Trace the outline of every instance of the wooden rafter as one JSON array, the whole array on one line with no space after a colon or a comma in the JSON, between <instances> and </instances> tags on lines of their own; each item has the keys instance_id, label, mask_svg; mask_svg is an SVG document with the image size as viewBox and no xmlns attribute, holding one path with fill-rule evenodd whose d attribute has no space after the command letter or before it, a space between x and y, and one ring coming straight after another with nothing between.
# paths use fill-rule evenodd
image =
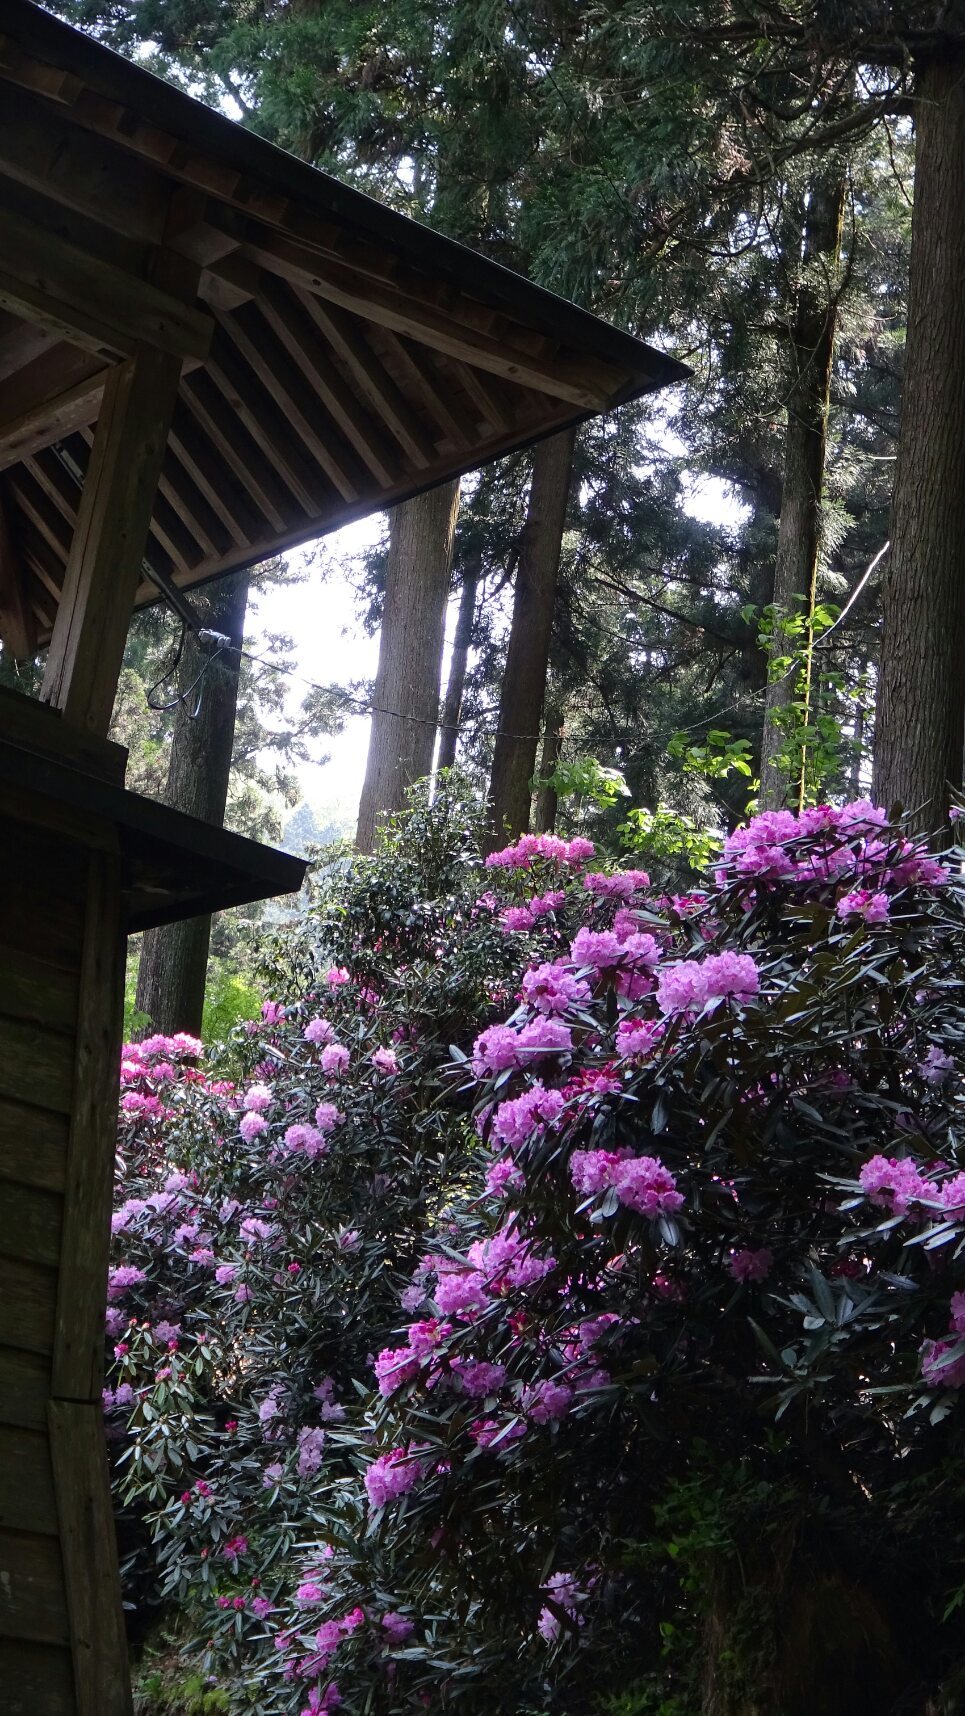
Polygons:
<instances>
[{"instance_id":1,"label":"wooden rafter","mask_svg":"<svg viewBox=\"0 0 965 1716\"><path fill-rule=\"evenodd\" d=\"M6 650L17 660L28 659L37 652L37 631L36 620L28 599L28 575L11 530L5 496L0 493L0 637Z\"/></svg>"},{"instance_id":2,"label":"wooden rafter","mask_svg":"<svg viewBox=\"0 0 965 1716\"><path fill-rule=\"evenodd\" d=\"M346 365L363 394L367 396L418 472L427 469L433 461L435 450L406 397L388 374L365 339L361 322L347 313L307 292L296 288L293 294L304 310Z\"/></svg>"},{"instance_id":3,"label":"wooden rafter","mask_svg":"<svg viewBox=\"0 0 965 1716\"><path fill-rule=\"evenodd\" d=\"M260 447L265 461L271 465L299 507L309 518L319 505L325 487L319 470L311 463L287 429L284 415L264 385L239 358L236 349L222 330L213 342L206 369L221 391L237 422L242 424Z\"/></svg>"},{"instance_id":4,"label":"wooden rafter","mask_svg":"<svg viewBox=\"0 0 965 1716\"><path fill-rule=\"evenodd\" d=\"M338 451L342 438L324 407L331 411L330 395L321 393L321 407L299 366L257 315L253 321L239 313L223 317L222 325L238 352L282 412L311 456L325 472L344 500L353 501L360 497L362 478L355 460L346 447L344 456Z\"/></svg>"},{"instance_id":5,"label":"wooden rafter","mask_svg":"<svg viewBox=\"0 0 965 1716\"><path fill-rule=\"evenodd\" d=\"M244 251L264 268L318 296L417 343L589 411L605 409L608 400L607 379L604 372L565 356L550 361L474 328L450 313L405 292L363 281L347 267L329 264L308 248L276 234L262 236L254 223L250 223L251 232ZM217 273L223 265L214 263L211 271Z\"/></svg>"},{"instance_id":6,"label":"wooden rafter","mask_svg":"<svg viewBox=\"0 0 965 1716\"><path fill-rule=\"evenodd\" d=\"M288 355L287 361L300 366L341 431L381 486L390 486L401 475L398 457L388 445L382 433L327 355L314 323L288 288L272 277L264 277L258 307ZM240 322L244 313L240 312L233 321Z\"/></svg>"},{"instance_id":7,"label":"wooden rafter","mask_svg":"<svg viewBox=\"0 0 965 1716\"><path fill-rule=\"evenodd\" d=\"M201 427L182 399L176 408L169 437L169 448L223 525L230 538L242 549L251 547L265 528L265 520L256 513L246 490L238 480L236 474L220 463ZM226 475L235 482L235 493L229 496Z\"/></svg>"},{"instance_id":8,"label":"wooden rafter","mask_svg":"<svg viewBox=\"0 0 965 1716\"><path fill-rule=\"evenodd\" d=\"M94 421L99 410L108 370L88 353L58 344L0 386L0 470L8 468Z\"/></svg>"},{"instance_id":9,"label":"wooden rafter","mask_svg":"<svg viewBox=\"0 0 965 1716\"><path fill-rule=\"evenodd\" d=\"M388 330L381 329L382 346L394 358L396 366L419 391L449 444L457 450L469 449L471 442L467 423L457 415L447 389L434 372L429 354Z\"/></svg>"},{"instance_id":10,"label":"wooden rafter","mask_svg":"<svg viewBox=\"0 0 965 1716\"><path fill-rule=\"evenodd\" d=\"M274 529L281 533L291 527L291 504L289 495L264 457L257 443L251 437L209 375L202 372L186 378L182 391L194 416L201 425L220 457L246 489L251 499Z\"/></svg>"}]
</instances>

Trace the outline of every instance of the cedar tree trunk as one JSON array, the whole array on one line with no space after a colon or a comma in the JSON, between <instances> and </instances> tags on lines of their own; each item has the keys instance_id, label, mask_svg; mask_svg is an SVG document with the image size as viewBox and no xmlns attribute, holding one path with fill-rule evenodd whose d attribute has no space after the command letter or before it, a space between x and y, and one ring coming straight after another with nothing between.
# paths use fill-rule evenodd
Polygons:
<instances>
[{"instance_id":1,"label":"cedar tree trunk","mask_svg":"<svg viewBox=\"0 0 965 1716\"><path fill-rule=\"evenodd\" d=\"M455 762L459 724L481 572L481 557L477 556L471 562L463 582L441 721L438 768L451 768Z\"/></svg>"},{"instance_id":2,"label":"cedar tree trunk","mask_svg":"<svg viewBox=\"0 0 965 1716\"><path fill-rule=\"evenodd\" d=\"M164 801L167 805L220 827L223 823L232 756L242 644L249 583L248 574L241 572L217 587L204 618L207 626L231 638L233 646L213 660L196 691L190 689L218 647L187 634L178 676L179 691L187 694L176 715ZM183 1030L197 1035L201 1027L211 926L211 916L201 916L144 932L136 993L136 1007L149 1015L152 1030L170 1034ZM199 690L202 697L196 718L192 718Z\"/></svg>"},{"instance_id":3,"label":"cedar tree trunk","mask_svg":"<svg viewBox=\"0 0 965 1716\"><path fill-rule=\"evenodd\" d=\"M922 831L944 824L950 785L961 785L965 718L965 191L965 54L949 47L942 56L919 66L916 93L916 160L906 348L899 445L892 508L890 565L885 581L874 756L874 797L885 806L902 805Z\"/></svg>"},{"instance_id":4,"label":"cedar tree trunk","mask_svg":"<svg viewBox=\"0 0 965 1716\"><path fill-rule=\"evenodd\" d=\"M533 473L515 590L513 613L502 691L490 786L490 829L493 842L516 838L529 827L531 794L549 657L555 597L576 430L569 429L539 443L534 452Z\"/></svg>"},{"instance_id":5,"label":"cedar tree trunk","mask_svg":"<svg viewBox=\"0 0 965 1716\"><path fill-rule=\"evenodd\" d=\"M553 774L559 758L563 729L563 718L558 710L548 710L545 719L542 749L539 771L540 786L537 793L535 821L536 832L554 833L558 807L558 795L555 787L547 783Z\"/></svg>"},{"instance_id":6,"label":"cedar tree trunk","mask_svg":"<svg viewBox=\"0 0 965 1716\"><path fill-rule=\"evenodd\" d=\"M791 382L788 400L784 471L773 592L773 631L768 655L777 676L766 688L762 738L760 808L773 810L785 804L789 786L788 774L776 762L788 736L781 717L798 696L797 673L788 674L776 664L800 648L802 640L787 634L783 621L809 615L813 609L818 559L830 385L836 322L835 284L846 186L839 170L828 169L829 176L816 179L811 189L804 233L801 280L791 340Z\"/></svg>"},{"instance_id":7,"label":"cedar tree trunk","mask_svg":"<svg viewBox=\"0 0 965 1716\"><path fill-rule=\"evenodd\" d=\"M402 808L407 787L431 772L439 710L442 651L459 491L457 478L397 506L392 513L383 618L366 773L361 796L356 841L359 851L371 852L380 822L388 814Z\"/></svg>"}]
</instances>

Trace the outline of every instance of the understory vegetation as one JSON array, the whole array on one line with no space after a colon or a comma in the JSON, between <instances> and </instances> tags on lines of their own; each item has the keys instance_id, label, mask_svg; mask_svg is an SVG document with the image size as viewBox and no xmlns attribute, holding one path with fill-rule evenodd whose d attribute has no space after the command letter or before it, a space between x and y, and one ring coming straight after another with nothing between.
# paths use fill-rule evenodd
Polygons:
<instances>
[{"instance_id":1,"label":"understory vegetation","mask_svg":"<svg viewBox=\"0 0 965 1716\"><path fill-rule=\"evenodd\" d=\"M648 1716L957 1710L963 1576L961 1384L965 1383L965 1153L960 1134L965 909L957 854L939 862L867 802L760 814L730 836L703 878L614 865L584 836L529 835L482 860L479 805L456 774L415 793L372 857L334 856L316 872L310 912L263 948L261 1013L220 1044L151 1036L124 1051L105 1404L143 1712L555 1712Z\"/></svg>"}]
</instances>

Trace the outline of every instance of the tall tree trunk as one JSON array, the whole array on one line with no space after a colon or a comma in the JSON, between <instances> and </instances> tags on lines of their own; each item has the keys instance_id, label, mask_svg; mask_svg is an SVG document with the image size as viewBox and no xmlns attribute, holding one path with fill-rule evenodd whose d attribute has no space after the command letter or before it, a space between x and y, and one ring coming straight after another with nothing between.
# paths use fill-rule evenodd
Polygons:
<instances>
[{"instance_id":1,"label":"tall tree trunk","mask_svg":"<svg viewBox=\"0 0 965 1716\"><path fill-rule=\"evenodd\" d=\"M243 636L249 584L248 573L237 574L218 585L201 617L207 627L230 638L233 645L210 663L196 692L191 690L217 646L187 634L178 675L178 688L185 698L177 710L164 801L171 807L221 827L223 823L232 756ZM144 932L136 995L136 1007L149 1016L152 1030L170 1034L181 1030L197 1034L201 1028L211 926L211 916L202 916ZM202 695L197 715L193 717L199 691Z\"/></svg>"},{"instance_id":2,"label":"tall tree trunk","mask_svg":"<svg viewBox=\"0 0 965 1716\"><path fill-rule=\"evenodd\" d=\"M887 807L901 804L923 831L945 822L950 786L961 785L965 715L965 316L962 296L965 271L965 53L947 47L942 56L919 66L916 97L916 163L907 331L899 445L892 508L890 567L885 580L874 758L874 796Z\"/></svg>"},{"instance_id":3,"label":"tall tree trunk","mask_svg":"<svg viewBox=\"0 0 965 1716\"><path fill-rule=\"evenodd\" d=\"M470 650L481 570L481 555L476 555L470 563L463 582L451 656L449 672L440 725L439 768L451 768L455 762L459 724Z\"/></svg>"},{"instance_id":4,"label":"tall tree trunk","mask_svg":"<svg viewBox=\"0 0 965 1716\"><path fill-rule=\"evenodd\" d=\"M529 827L531 798L530 781L534 775L541 713L545 694L556 589L576 430L570 429L539 443L534 451L533 472L515 589L513 613L500 704L499 720L490 785L490 830L496 844L506 835L513 839Z\"/></svg>"},{"instance_id":5,"label":"tall tree trunk","mask_svg":"<svg viewBox=\"0 0 965 1716\"><path fill-rule=\"evenodd\" d=\"M381 819L402 807L408 786L431 771L439 709L442 651L459 491L457 478L396 507L392 514L384 607L367 764L360 805L356 841L359 851L371 852Z\"/></svg>"},{"instance_id":6,"label":"tall tree trunk","mask_svg":"<svg viewBox=\"0 0 965 1716\"><path fill-rule=\"evenodd\" d=\"M539 771L540 786L537 794L535 820L536 832L549 833L554 831L558 809L558 795L555 787L548 783L553 774L559 758L563 729L563 718L559 709L548 709L546 714Z\"/></svg>"},{"instance_id":7,"label":"tall tree trunk","mask_svg":"<svg viewBox=\"0 0 965 1716\"><path fill-rule=\"evenodd\" d=\"M790 774L776 762L788 736L781 718L797 696L797 674L787 674L776 664L800 647L800 639L789 636L785 621L813 612L818 559L830 385L836 322L835 286L846 184L839 169L830 169L812 185L805 224L801 276L791 342L791 385L788 399L785 457L773 593L773 632L768 654L775 677L766 688L762 742L760 806L772 810L786 803Z\"/></svg>"}]
</instances>

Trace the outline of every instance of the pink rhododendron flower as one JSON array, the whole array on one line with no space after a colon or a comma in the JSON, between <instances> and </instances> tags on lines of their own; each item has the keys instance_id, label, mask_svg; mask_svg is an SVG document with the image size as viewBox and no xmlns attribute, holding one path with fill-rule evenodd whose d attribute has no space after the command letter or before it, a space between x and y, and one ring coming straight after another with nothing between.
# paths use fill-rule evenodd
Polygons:
<instances>
[{"instance_id":1,"label":"pink rhododendron flower","mask_svg":"<svg viewBox=\"0 0 965 1716\"><path fill-rule=\"evenodd\" d=\"M535 919L527 907L521 906L509 906L500 915L500 923L507 932L516 933L524 933L532 929L535 925Z\"/></svg>"},{"instance_id":2,"label":"pink rhododendron flower","mask_svg":"<svg viewBox=\"0 0 965 1716\"><path fill-rule=\"evenodd\" d=\"M303 1036L304 1040L315 1045L332 1043L335 1038L335 1028L329 1021L323 1018L313 1018L304 1027Z\"/></svg>"},{"instance_id":3,"label":"pink rhododendron flower","mask_svg":"<svg viewBox=\"0 0 965 1716\"><path fill-rule=\"evenodd\" d=\"M249 1243L266 1241L274 1237L275 1229L273 1224L256 1217L246 1217L240 1224L239 1231L241 1238Z\"/></svg>"},{"instance_id":4,"label":"pink rhododendron flower","mask_svg":"<svg viewBox=\"0 0 965 1716\"><path fill-rule=\"evenodd\" d=\"M129 1265L120 1265L110 1270L108 1278L108 1298L117 1298L128 1291L133 1287L143 1283L147 1278L145 1272L137 1266Z\"/></svg>"},{"instance_id":5,"label":"pink rhododendron flower","mask_svg":"<svg viewBox=\"0 0 965 1716\"><path fill-rule=\"evenodd\" d=\"M572 959L580 967L590 966L602 969L616 965L620 960L622 953L622 947L613 931L595 931L585 927L577 932L570 949Z\"/></svg>"},{"instance_id":6,"label":"pink rhododendron flower","mask_svg":"<svg viewBox=\"0 0 965 1716\"><path fill-rule=\"evenodd\" d=\"M274 1098L271 1091L265 1084L253 1084L244 1094L242 1100L243 1107L246 1111L257 1112L264 1112L271 1104Z\"/></svg>"},{"instance_id":7,"label":"pink rhododendron flower","mask_svg":"<svg viewBox=\"0 0 965 1716\"><path fill-rule=\"evenodd\" d=\"M653 1219L659 1215L673 1213L681 1207L684 1201L683 1196L677 1191L674 1177L657 1158L643 1156L620 1162L614 1170L612 1183L621 1203Z\"/></svg>"},{"instance_id":8,"label":"pink rhododendron flower","mask_svg":"<svg viewBox=\"0 0 965 1716\"><path fill-rule=\"evenodd\" d=\"M567 843L565 856L566 862L572 865L586 862L595 855L595 848L594 843L583 837L575 837Z\"/></svg>"},{"instance_id":9,"label":"pink rhododendron flower","mask_svg":"<svg viewBox=\"0 0 965 1716\"><path fill-rule=\"evenodd\" d=\"M512 1147L525 1143L534 1133L546 1126L552 1126L559 1118L565 1105L565 1099L561 1091L544 1088L542 1081L537 1081L519 1097L500 1103L494 1112L492 1120L492 1136L498 1141Z\"/></svg>"},{"instance_id":10,"label":"pink rhododendron flower","mask_svg":"<svg viewBox=\"0 0 965 1716\"><path fill-rule=\"evenodd\" d=\"M301 1430L298 1436L298 1449L297 1468L299 1475L304 1476L312 1474L318 1470L321 1465L326 1437L323 1428L309 1427Z\"/></svg>"},{"instance_id":11,"label":"pink rhododendron flower","mask_svg":"<svg viewBox=\"0 0 965 1716\"><path fill-rule=\"evenodd\" d=\"M469 1434L479 1447L489 1448L497 1444L497 1451L506 1448L526 1434L526 1425L522 1422L515 1422L508 1420L501 1424L493 1419L477 1420L470 1426Z\"/></svg>"},{"instance_id":12,"label":"pink rhododendron flower","mask_svg":"<svg viewBox=\"0 0 965 1716\"><path fill-rule=\"evenodd\" d=\"M239 1131L245 1142L250 1143L257 1137L267 1132L268 1128L267 1123L260 1113L253 1111L244 1113L239 1126Z\"/></svg>"},{"instance_id":13,"label":"pink rhododendron flower","mask_svg":"<svg viewBox=\"0 0 965 1716\"><path fill-rule=\"evenodd\" d=\"M418 1376L420 1368L418 1356L410 1346L400 1348L383 1350L373 1362L380 1392L385 1398Z\"/></svg>"},{"instance_id":14,"label":"pink rhododendron flower","mask_svg":"<svg viewBox=\"0 0 965 1716\"><path fill-rule=\"evenodd\" d=\"M756 995L759 989L759 975L757 966L752 956L728 951L720 954L710 955L699 961L687 960L665 967L659 977L657 992L658 1005L664 1013L701 1011L707 1005L728 997L744 999Z\"/></svg>"},{"instance_id":15,"label":"pink rhododendron flower","mask_svg":"<svg viewBox=\"0 0 965 1716\"><path fill-rule=\"evenodd\" d=\"M420 1462L406 1455L405 1449L398 1447L376 1459L366 1470L364 1479L370 1505L374 1508L380 1508L407 1492L419 1481L423 1474Z\"/></svg>"},{"instance_id":16,"label":"pink rhododendron flower","mask_svg":"<svg viewBox=\"0 0 965 1716\"><path fill-rule=\"evenodd\" d=\"M402 1615L394 1611L387 1611L383 1616L380 1624L387 1634L389 1645L393 1647L401 1645L414 1631L414 1623Z\"/></svg>"},{"instance_id":17,"label":"pink rhododendron flower","mask_svg":"<svg viewBox=\"0 0 965 1716\"><path fill-rule=\"evenodd\" d=\"M866 923L887 923L890 915L890 903L887 895L882 892L871 892L866 889L856 889L839 898L836 909L837 915L842 919L855 916L860 917Z\"/></svg>"},{"instance_id":18,"label":"pink rhododendron flower","mask_svg":"<svg viewBox=\"0 0 965 1716\"><path fill-rule=\"evenodd\" d=\"M727 1268L737 1282L762 1282L770 1274L773 1264L773 1252L765 1247L757 1250L745 1248L732 1252L727 1262Z\"/></svg>"},{"instance_id":19,"label":"pink rhododendron flower","mask_svg":"<svg viewBox=\"0 0 965 1716\"><path fill-rule=\"evenodd\" d=\"M899 1159L876 1155L863 1165L858 1176L861 1188L872 1203L895 1214L905 1214L910 1203L938 1195L935 1183L923 1179L913 1161L908 1158Z\"/></svg>"},{"instance_id":20,"label":"pink rhododendron flower","mask_svg":"<svg viewBox=\"0 0 965 1716\"><path fill-rule=\"evenodd\" d=\"M450 1368L453 1375L458 1378L464 1393L472 1398L480 1398L495 1394L506 1380L506 1370L503 1365L456 1357L452 1360Z\"/></svg>"},{"instance_id":21,"label":"pink rhododendron flower","mask_svg":"<svg viewBox=\"0 0 965 1716\"><path fill-rule=\"evenodd\" d=\"M349 971L345 967L331 966L325 974L325 980L329 987L334 989L348 984L351 980Z\"/></svg>"},{"instance_id":22,"label":"pink rhododendron flower","mask_svg":"<svg viewBox=\"0 0 965 1716\"><path fill-rule=\"evenodd\" d=\"M626 1019L621 1022L617 1029L616 1046L618 1056L644 1058L652 1054L664 1032L664 1026L656 1022L637 1019Z\"/></svg>"},{"instance_id":23,"label":"pink rhododendron flower","mask_svg":"<svg viewBox=\"0 0 965 1716\"><path fill-rule=\"evenodd\" d=\"M521 1190L526 1183L521 1171L508 1158L501 1158L492 1164L487 1171L485 1184L487 1192L493 1197L502 1197L513 1191Z\"/></svg>"},{"instance_id":24,"label":"pink rhododendron flower","mask_svg":"<svg viewBox=\"0 0 965 1716\"><path fill-rule=\"evenodd\" d=\"M394 1050L387 1048L377 1048L371 1056L372 1063L378 1072L386 1076L392 1076L398 1073L399 1069L398 1059Z\"/></svg>"},{"instance_id":25,"label":"pink rhododendron flower","mask_svg":"<svg viewBox=\"0 0 965 1716\"><path fill-rule=\"evenodd\" d=\"M962 1342L960 1338L925 1342L922 1349L921 1368L923 1379L929 1386L955 1388L965 1386L965 1351L954 1357L948 1357L962 1347Z\"/></svg>"},{"instance_id":26,"label":"pink rhododendron flower","mask_svg":"<svg viewBox=\"0 0 965 1716\"><path fill-rule=\"evenodd\" d=\"M337 1076L344 1072L348 1067L350 1060L350 1052L347 1047L337 1043L329 1043L322 1049L321 1058L321 1066L324 1073L330 1076Z\"/></svg>"},{"instance_id":27,"label":"pink rhododendron flower","mask_svg":"<svg viewBox=\"0 0 965 1716\"><path fill-rule=\"evenodd\" d=\"M323 1600L325 1594L323 1588L314 1581L308 1580L301 1583L296 1589L295 1598L296 1603L303 1607L315 1604Z\"/></svg>"},{"instance_id":28,"label":"pink rhododendron flower","mask_svg":"<svg viewBox=\"0 0 965 1716\"><path fill-rule=\"evenodd\" d=\"M919 1073L923 1080L930 1085L939 1086L947 1081L948 1077L955 1069L955 1060L936 1045L932 1044L927 1051L924 1061L919 1065Z\"/></svg>"},{"instance_id":29,"label":"pink rhododendron flower","mask_svg":"<svg viewBox=\"0 0 965 1716\"><path fill-rule=\"evenodd\" d=\"M536 896L528 902L528 910L534 920L554 912L564 905L566 897L564 890L552 890L541 896Z\"/></svg>"},{"instance_id":30,"label":"pink rhododendron flower","mask_svg":"<svg viewBox=\"0 0 965 1716\"><path fill-rule=\"evenodd\" d=\"M575 1188L581 1195L589 1196L595 1195L612 1185L614 1172L621 1162L630 1156L630 1150L626 1148L618 1152L604 1150L586 1151L573 1151L569 1164L571 1179Z\"/></svg>"},{"instance_id":31,"label":"pink rhododendron flower","mask_svg":"<svg viewBox=\"0 0 965 1716\"><path fill-rule=\"evenodd\" d=\"M440 1275L432 1298L443 1315L466 1315L484 1309L488 1302L482 1277L475 1272L452 1270Z\"/></svg>"},{"instance_id":32,"label":"pink rhododendron flower","mask_svg":"<svg viewBox=\"0 0 965 1716\"><path fill-rule=\"evenodd\" d=\"M315 1125L321 1133L327 1135L339 1124L344 1120L344 1114L333 1104L329 1102L322 1102L315 1108Z\"/></svg>"},{"instance_id":33,"label":"pink rhododendron flower","mask_svg":"<svg viewBox=\"0 0 965 1716\"><path fill-rule=\"evenodd\" d=\"M542 1426L552 1421L558 1422L564 1418L570 1409L574 1396L574 1390L566 1384L545 1380L534 1388L523 1391L521 1405L532 1421Z\"/></svg>"},{"instance_id":34,"label":"pink rhododendron flower","mask_svg":"<svg viewBox=\"0 0 965 1716\"><path fill-rule=\"evenodd\" d=\"M630 870L611 874L599 873L587 873L584 877L584 888L598 898L628 901L637 893L651 886L649 876L644 871Z\"/></svg>"},{"instance_id":35,"label":"pink rhododendron flower","mask_svg":"<svg viewBox=\"0 0 965 1716\"><path fill-rule=\"evenodd\" d=\"M961 1172L942 1184L939 1190L939 1197L942 1208L946 1215L960 1219L965 1218L965 1172Z\"/></svg>"},{"instance_id":36,"label":"pink rhododendron flower","mask_svg":"<svg viewBox=\"0 0 965 1716\"><path fill-rule=\"evenodd\" d=\"M590 998L591 990L585 980L578 978L560 962L546 962L526 972L522 979L522 991L526 1000L541 1013L549 1015L562 1013L569 1007L586 1001Z\"/></svg>"}]
</instances>

